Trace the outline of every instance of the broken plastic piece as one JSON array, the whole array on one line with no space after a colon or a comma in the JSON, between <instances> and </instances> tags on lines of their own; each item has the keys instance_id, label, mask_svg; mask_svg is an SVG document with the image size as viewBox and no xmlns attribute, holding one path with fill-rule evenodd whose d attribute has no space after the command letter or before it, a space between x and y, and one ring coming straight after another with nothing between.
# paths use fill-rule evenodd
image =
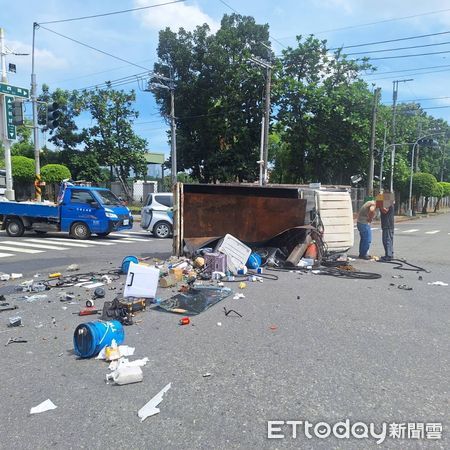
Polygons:
<instances>
[{"instance_id":1,"label":"broken plastic piece","mask_svg":"<svg viewBox=\"0 0 450 450\"><path fill-rule=\"evenodd\" d=\"M163 399L163 395L171 388L171 383L169 383L156 395L146 404L138 411L138 415L142 422L148 417L158 414L160 411L160 409L156 407L161 403Z\"/></svg>"},{"instance_id":2,"label":"broken plastic piece","mask_svg":"<svg viewBox=\"0 0 450 450\"><path fill-rule=\"evenodd\" d=\"M18 279L23 277L23 274L19 273L11 273L11 279L13 280Z\"/></svg>"},{"instance_id":3,"label":"broken plastic piece","mask_svg":"<svg viewBox=\"0 0 450 450\"><path fill-rule=\"evenodd\" d=\"M36 406L31 408L30 410L30 414L35 414L45 412L49 410L52 410L57 408L57 406L49 399L47 399L47 400Z\"/></svg>"},{"instance_id":4,"label":"broken plastic piece","mask_svg":"<svg viewBox=\"0 0 450 450\"><path fill-rule=\"evenodd\" d=\"M434 282L430 282L426 283L429 285L442 286L448 286L448 283L447 283L440 281L436 281Z\"/></svg>"},{"instance_id":5,"label":"broken plastic piece","mask_svg":"<svg viewBox=\"0 0 450 450\"><path fill-rule=\"evenodd\" d=\"M75 264L73 264L69 265L66 269L66 271L78 271L79 269L79 265Z\"/></svg>"},{"instance_id":6,"label":"broken plastic piece","mask_svg":"<svg viewBox=\"0 0 450 450\"><path fill-rule=\"evenodd\" d=\"M112 373L105 376L107 381L111 380L115 383L119 385L131 384L132 383L142 382L143 378L143 373L141 367L137 366L128 367L124 366L119 366L119 368Z\"/></svg>"}]
</instances>

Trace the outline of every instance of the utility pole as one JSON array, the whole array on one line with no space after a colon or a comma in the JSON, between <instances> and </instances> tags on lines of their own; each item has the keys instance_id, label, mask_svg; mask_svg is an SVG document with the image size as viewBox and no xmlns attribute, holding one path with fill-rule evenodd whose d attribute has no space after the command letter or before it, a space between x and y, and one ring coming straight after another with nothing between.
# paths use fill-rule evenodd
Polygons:
<instances>
[{"instance_id":1,"label":"utility pole","mask_svg":"<svg viewBox=\"0 0 450 450\"><path fill-rule=\"evenodd\" d=\"M15 194L13 188L11 156L11 144L8 136L6 114L6 99L5 95L0 94L0 131L1 139L4 149L4 154L6 177L6 188L5 195L8 200L15 200ZM0 28L0 48L1 70L1 82L7 84L6 60L6 56L4 32L3 28Z\"/></svg>"},{"instance_id":2,"label":"utility pole","mask_svg":"<svg viewBox=\"0 0 450 450\"><path fill-rule=\"evenodd\" d=\"M259 161L263 168L262 172L262 181L261 178L261 171L260 174L260 185L266 185L268 181L268 155L269 137L270 117L271 101L270 97L271 93L271 81L272 71L273 67L270 62L263 59L252 56L249 60L254 63L266 69L265 101L264 114L264 118L262 122L263 136L263 156L262 161Z\"/></svg>"},{"instance_id":3,"label":"utility pole","mask_svg":"<svg viewBox=\"0 0 450 450\"><path fill-rule=\"evenodd\" d=\"M390 188L390 192L393 192L394 164L395 166L395 151L396 129L396 109L398 94L398 86L399 82L404 82L413 81L413 79L404 79L402 80L393 80L393 99L392 122L392 138L391 167Z\"/></svg>"},{"instance_id":4,"label":"utility pole","mask_svg":"<svg viewBox=\"0 0 450 450\"><path fill-rule=\"evenodd\" d=\"M377 113L379 97L381 92L381 88L376 88L374 92L374 96L372 114L372 126L370 148L369 175L368 178L368 195L373 197L374 166L374 155L376 136L376 131Z\"/></svg>"},{"instance_id":5,"label":"utility pole","mask_svg":"<svg viewBox=\"0 0 450 450\"><path fill-rule=\"evenodd\" d=\"M383 193L384 189L383 184L383 177L384 161L384 157L386 149L387 128L387 123L385 121L384 126L384 133L383 148L381 156L380 165L380 173L379 177L380 183L380 193Z\"/></svg>"},{"instance_id":6,"label":"utility pole","mask_svg":"<svg viewBox=\"0 0 450 450\"><path fill-rule=\"evenodd\" d=\"M31 96L33 116L33 138L34 146L35 168L35 197L36 201L41 202L41 191L40 184L41 180L40 171L40 158L39 137L37 99L37 89L35 69L35 34L36 30L39 26L35 21L33 24L32 51L32 61L31 84Z\"/></svg>"},{"instance_id":7,"label":"utility pole","mask_svg":"<svg viewBox=\"0 0 450 450\"><path fill-rule=\"evenodd\" d=\"M175 100L174 96L175 92L175 82L174 82L172 69L170 69L170 78L168 78L156 73L151 73L151 78L160 80L161 82L158 83L149 81L148 85L145 91L152 92L157 88L165 89L170 91L170 112L171 134L171 179L172 185L177 184L177 158L176 135L175 105ZM167 85L162 83L162 82L163 81L169 84Z\"/></svg>"}]
</instances>

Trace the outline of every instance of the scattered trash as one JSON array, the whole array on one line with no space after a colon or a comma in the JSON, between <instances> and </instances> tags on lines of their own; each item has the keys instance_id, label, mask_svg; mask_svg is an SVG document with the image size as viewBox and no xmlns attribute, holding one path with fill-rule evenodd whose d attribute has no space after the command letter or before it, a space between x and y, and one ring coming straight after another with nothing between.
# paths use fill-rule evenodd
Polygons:
<instances>
[{"instance_id":1,"label":"scattered trash","mask_svg":"<svg viewBox=\"0 0 450 450\"><path fill-rule=\"evenodd\" d=\"M189 317L184 317L180 319L179 322L180 325L186 325L190 324L190 320Z\"/></svg>"},{"instance_id":2,"label":"scattered trash","mask_svg":"<svg viewBox=\"0 0 450 450\"><path fill-rule=\"evenodd\" d=\"M142 367L146 365L149 360L150 359L146 357L138 360L130 361L126 358L122 357L117 360L111 362L109 366L109 370L114 371L121 367L138 367L136 366Z\"/></svg>"},{"instance_id":3,"label":"scattered trash","mask_svg":"<svg viewBox=\"0 0 450 450\"><path fill-rule=\"evenodd\" d=\"M96 315L101 313L101 311L100 310L95 308L96 307L88 307L81 310L77 313L72 313L74 314L78 314L79 316Z\"/></svg>"},{"instance_id":4,"label":"scattered trash","mask_svg":"<svg viewBox=\"0 0 450 450\"><path fill-rule=\"evenodd\" d=\"M236 300L245 298L245 295L242 293L236 293L233 298L233 300Z\"/></svg>"},{"instance_id":5,"label":"scattered trash","mask_svg":"<svg viewBox=\"0 0 450 450\"><path fill-rule=\"evenodd\" d=\"M125 282L124 297L149 298L155 298L160 271L155 267L144 266L130 262L127 277Z\"/></svg>"},{"instance_id":6,"label":"scattered trash","mask_svg":"<svg viewBox=\"0 0 450 450\"><path fill-rule=\"evenodd\" d=\"M401 275L392 275L392 278L397 279L402 279L405 277Z\"/></svg>"},{"instance_id":7,"label":"scattered trash","mask_svg":"<svg viewBox=\"0 0 450 450\"><path fill-rule=\"evenodd\" d=\"M22 326L22 319L20 316L17 316L9 318L9 322L8 327L17 327Z\"/></svg>"},{"instance_id":8,"label":"scattered trash","mask_svg":"<svg viewBox=\"0 0 450 450\"><path fill-rule=\"evenodd\" d=\"M105 296L105 290L101 287L96 287L94 291L94 297L97 298L104 298Z\"/></svg>"},{"instance_id":9,"label":"scattered trash","mask_svg":"<svg viewBox=\"0 0 450 450\"><path fill-rule=\"evenodd\" d=\"M48 297L46 294L35 294L37 295L28 296L24 296L25 301L30 303L35 301L42 300Z\"/></svg>"},{"instance_id":10,"label":"scattered trash","mask_svg":"<svg viewBox=\"0 0 450 450\"><path fill-rule=\"evenodd\" d=\"M239 284L239 288L241 289L245 289L247 286L245 282L240 282Z\"/></svg>"},{"instance_id":11,"label":"scattered trash","mask_svg":"<svg viewBox=\"0 0 450 450\"><path fill-rule=\"evenodd\" d=\"M0 281L9 281L11 277L9 274L3 273L0 276Z\"/></svg>"},{"instance_id":12,"label":"scattered trash","mask_svg":"<svg viewBox=\"0 0 450 450\"><path fill-rule=\"evenodd\" d=\"M18 279L23 277L23 274L19 273L11 273L11 280L13 280Z\"/></svg>"},{"instance_id":13,"label":"scattered trash","mask_svg":"<svg viewBox=\"0 0 450 450\"><path fill-rule=\"evenodd\" d=\"M163 288L166 288L175 286L177 284L177 280L175 276L173 275L167 275L169 276L161 277L159 281L159 285Z\"/></svg>"},{"instance_id":14,"label":"scattered trash","mask_svg":"<svg viewBox=\"0 0 450 450\"><path fill-rule=\"evenodd\" d=\"M199 314L227 297L232 293L231 289L223 287L197 286L191 287L185 292L181 293L161 302L158 306L163 309L169 312L176 313L194 315Z\"/></svg>"},{"instance_id":15,"label":"scattered trash","mask_svg":"<svg viewBox=\"0 0 450 450\"><path fill-rule=\"evenodd\" d=\"M204 254L205 268L205 273L211 274L211 275L214 280L214 273L223 273L224 277L227 269L227 256L223 253L218 252L212 253L208 252Z\"/></svg>"},{"instance_id":16,"label":"scattered trash","mask_svg":"<svg viewBox=\"0 0 450 450\"><path fill-rule=\"evenodd\" d=\"M234 310L233 309L227 310L225 306L223 309L225 314L225 316L227 316L231 313L233 313L239 317L244 317L241 314Z\"/></svg>"},{"instance_id":17,"label":"scattered trash","mask_svg":"<svg viewBox=\"0 0 450 450\"><path fill-rule=\"evenodd\" d=\"M239 240L230 234L226 234L217 247L215 252L221 252L227 256L227 268L232 274L237 274L239 268L245 265L251 253L251 249L244 244Z\"/></svg>"},{"instance_id":18,"label":"scattered trash","mask_svg":"<svg viewBox=\"0 0 450 450\"><path fill-rule=\"evenodd\" d=\"M119 352L119 356L122 357L133 356L136 348L125 345L119 345L118 348ZM97 359L105 360L106 358L106 350L108 346L106 346L101 349L96 358ZM109 345L110 346L112 345L112 341Z\"/></svg>"},{"instance_id":19,"label":"scattered trash","mask_svg":"<svg viewBox=\"0 0 450 450\"><path fill-rule=\"evenodd\" d=\"M268 328L271 328L269 329L273 331L277 330L278 327L274 325L273 325Z\"/></svg>"},{"instance_id":20,"label":"scattered trash","mask_svg":"<svg viewBox=\"0 0 450 450\"><path fill-rule=\"evenodd\" d=\"M0 308L0 312L9 311L15 310L19 308L15 305L16 306L11 306Z\"/></svg>"},{"instance_id":21,"label":"scattered trash","mask_svg":"<svg viewBox=\"0 0 450 450\"><path fill-rule=\"evenodd\" d=\"M72 272L73 271L77 271L81 268L78 267L80 266L76 264L73 264L69 265L66 269L66 271Z\"/></svg>"},{"instance_id":22,"label":"scattered trash","mask_svg":"<svg viewBox=\"0 0 450 450\"><path fill-rule=\"evenodd\" d=\"M448 286L448 283L447 283L440 281L436 281L434 282L430 282L426 283L429 285L442 286Z\"/></svg>"},{"instance_id":23,"label":"scattered trash","mask_svg":"<svg viewBox=\"0 0 450 450\"><path fill-rule=\"evenodd\" d=\"M52 317L52 325L55 326L56 326L56 318L54 317Z\"/></svg>"},{"instance_id":24,"label":"scattered trash","mask_svg":"<svg viewBox=\"0 0 450 450\"><path fill-rule=\"evenodd\" d=\"M124 343L125 335L122 324L115 320L106 322L102 321L89 322L78 325L74 333L74 350L76 354L82 358L89 358L96 355L107 346L111 345L112 341L115 340L119 344Z\"/></svg>"},{"instance_id":25,"label":"scattered trash","mask_svg":"<svg viewBox=\"0 0 450 450\"><path fill-rule=\"evenodd\" d=\"M138 415L142 422L147 418L154 415L159 413L160 409L156 407L162 402L164 394L171 388L171 383L169 383L156 395L146 404L138 411Z\"/></svg>"},{"instance_id":26,"label":"scattered trash","mask_svg":"<svg viewBox=\"0 0 450 450\"><path fill-rule=\"evenodd\" d=\"M420 275L419 274L418 280L421 281L423 280L423 277Z\"/></svg>"},{"instance_id":27,"label":"scattered trash","mask_svg":"<svg viewBox=\"0 0 450 450\"><path fill-rule=\"evenodd\" d=\"M400 284L402 285L398 285L398 289L406 290L410 291L408 290L413 290L413 288L405 284Z\"/></svg>"},{"instance_id":28,"label":"scattered trash","mask_svg":"<svg viewBox=\"0 0 450 450\"><path fill-rule=\"evenodd\" d=\"M205 378L210 377L212 374L208 372L204 373L202 376Z\"/></svg>"},{"instance_id":29,"label":"scattered trash","mask_svg":"<svg viewBox=\"0 0 450 450\"><path fill-rule=\"evenodd\" d=\"M29 342L21 337L16 337L14 338L9 338L5 346L7 346L12 343L25 343Z\"/></svg>"},{"instance_id":30,"label":"scattered trash","mask_svg":"<svg viewBox=\"0 0 450 450\"><path fill-rule=\"evenodd\" d=\"M47 399L47 400L34 407L30 409L30 414L36 414L48 411L48 410L52 410L57 408L57 406L49 399Z\"/></svg>"},{"instance_id":31,"label":"scattered trash","mask_svg":"<svg viewBox=\"0 0 450 450\"><path fill-rule=\"evenodd\" d=\"M61 273L57 272L53 273L52 273L48 275L48 278L52 279L55 278L59 278L63 275Z\"/></svg>"},{"instance_id":32,"label":"scattered trash","mask_svg":"<svg viewBox=\"0 0 450 450\"><path fill-rule=\"evenodd\" d=\"M221 327L222 325L222 323L221 322L217 322L217 326Z\"/></svg>"},{"instance_id":33,"label":"scattered trash","mask_svg":"<svg viewBox=\"0 0 450 450\"><path fill-rule=\"evenodd\" d=\"M86 307L90 308L94 307L94 301L91 299L86 300L86 304L85 302Z\"/></svg>"},{"instance_id":34,"label":"scattered trash","mask_svg":"<svg viewBox=\"0 0 450 450\"><path fill-rule=\"evenodd\" d=\"M108 275L103 275L101 278L102 281L106 284L111 284L112 282L112 278Z\"/></svg>"},{"instance_id":35,"label":"scattered trash","mask_svg":"<svg viewBox=\"0 0 450 450\"><path fill-rule=\"evenodd\" d=\"M112 380L115 384L119 385L123 385L135 383L143 381L143 373L141 367L137 366L135 367L120 367L112 373L106 375L106 381Z\"/></svg>"}]
</instances>

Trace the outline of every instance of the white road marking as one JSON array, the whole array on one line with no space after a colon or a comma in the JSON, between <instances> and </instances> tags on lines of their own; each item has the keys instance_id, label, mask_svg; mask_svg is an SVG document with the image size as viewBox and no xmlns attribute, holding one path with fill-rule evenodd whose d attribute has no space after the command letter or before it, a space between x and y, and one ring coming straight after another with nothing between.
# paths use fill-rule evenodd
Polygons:
<instances>
[{"instance_id":1,"label":"white road marking","mask_svg":"<svg viewBox=\"0 0 450 450\"><path fill-rule=\"evenodd\" d=\"M68 243L65 242L61 245L72 247L85 247L83 248L91 247L91 245L74 242ZM39 243L37 244L43 243L45 244L48 239L46 238L42 239L27 239L24 241L28 242ZM51 241L50 240L49 244L52 245L55 243Z\"/></svg>"},{"instance_id":2,"label":"white road marking","mask_svg":"<svg viewBox=\"0 0 450 450\"><path fill-rule=\"evenodd\" d=\"M41 244L28 243L24 242L8 241L2 241L2 243L10 245L26 247L37 248L42 248L52 250L69 250L69 248L65 247L53 246Z\"/></svg>"},{"instance_id":3,"label":"white road marking","mask_svg":"<svg viewBox=\"0 0 450 450\"><path fill-rule=\"evenodd\" d=\"M143 242L147 242L147 239L140 238L124 237L120 238L123 239L121 240L126 239L128 241L134 241Z\"/></svg>"},{"instance_id":4,"label":"white road marking","mask_svg":"<svg viewBox=\"0 0 450 450\"><path fill-rule=\"evenodd\" d=\"M134 243L132 244L136 243L136 241L127 239L128 238L122 238L120 239L116 239L113 241L111 242L118 243L127 243L129 244ZM139 241L141 241L140 239Z\"/></svg>"},{"instance_id":5,"label":"white road marking","mask_svg":"<svg viewBox=\"0 0 450 450\"><path fill-rule=\"evenodd\" d=\"M372 231L376 231L380 229L378 228L371 228Z\"/></svg>"},{"instance_id":6,"label":"white road marking","mask_svg":"<svg viewBox=\"0 0 450 450\"><path fill-rule=\"evenodd\" d=\"M22 248L18 248L7 246L6 246L2 244L2 250L19 252L20 253L28 253L30 254L43 253L46 251L44 250L28 249Z\"/></svg>"},{"instance_id":7,"label":"white road marking","mask_svg":"<svg viewBox=\"0 0 450 450\"><path fill-rule=\"evenodd\" d=\"M12 254L4 253L0 253L0 258L9 257L15 256Z\"/></svg>"},{"instance_id":8,"label":"white road marking","mask_svg":"<svg viewBox=\"0 0 450 450\"><path fill-rule=\"evenodd\" d=\"M67 245L65 244L66 242L80 244L82 243L80 242L74 241L74 239L64 238L45 238L45 240L52 241L52 243L55 242L61 242L62 240L62 245ZM114 245L113 243L109 242L99 242L92 240L88 240L84 241L81 242L84 242L88 245L104 245L108 246L110 245Z\"/></svg>"},{"instance_id":9,"label":"white road marking","mask_svg":"<svg viewBox=\"0 0 450 450\"><path fill-rule=\"evenodd\" d=\"M419 229L412 229L408 230L404 230L403 233L411 233L419 231Z\"/></svg>"},{"instance_id":10,"label":"white road marking","mask_svg":"<svg viewBox=\"0 0 450 450\"><path fill-rule=\"evenodd\" d=\"M440 232L440 230L431 230L433 231L428 231L424 233L426 234L435 234Z\"/></svg>"}]
</instances>

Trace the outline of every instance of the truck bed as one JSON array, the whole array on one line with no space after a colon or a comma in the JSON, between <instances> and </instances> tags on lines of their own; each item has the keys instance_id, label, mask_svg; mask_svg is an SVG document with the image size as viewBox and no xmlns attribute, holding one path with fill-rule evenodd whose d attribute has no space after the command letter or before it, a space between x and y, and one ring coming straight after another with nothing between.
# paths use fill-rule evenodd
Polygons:
<instances>
[{"instance_id":1,"label":"truck bed","mask_svg":"<svg viewBox=\"0 0 450 450\"><path fill-rule=\"evenodd\" d=\"M48 218L59 219L59 207L55 205L51 205L43 203L27 202L14 202L0 202L0 215L9 215L25 217Z\"/></svg>"}]
</instances>

